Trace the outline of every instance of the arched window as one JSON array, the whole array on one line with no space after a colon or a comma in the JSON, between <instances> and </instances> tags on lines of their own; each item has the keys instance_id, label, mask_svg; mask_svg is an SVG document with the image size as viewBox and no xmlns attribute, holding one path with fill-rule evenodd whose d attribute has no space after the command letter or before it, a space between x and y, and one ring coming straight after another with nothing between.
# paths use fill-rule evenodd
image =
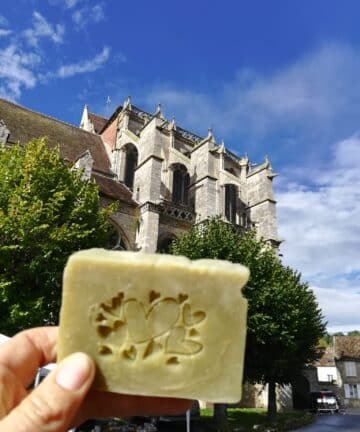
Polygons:
<instances>
[{"instance_id":1,"label":"arched window","mask_svg":"<svg viewBox=\"0 0 360 432\"><path fill-rule=\"evenodd\" d=\"M188 205L188 193L190 182L190 177L185 167L179 164L174 166L173 175L173 181L172 200L177 203Z\"/></svg>"},{"instance_id":2,"label":"arched window","mask_svg":"<svg viewBox=\"0 0 360 432\"><path fill-rule=\"evenodd\" d=\"M170 234L163 237L160 239L159 239L157 247L157 252L160 253L166 254L170 253L170 251L171 245L176 238L174 235Z\"/></svg>"},{"instance_id":3,"label":"arched window","mask_svg":"<svg viewBox=\"0 0 360 432\"><path fill-rule=\"evenodd\" d=\"M135 170L137 166L138 160L138 152L135 146L129 143L126 147L125 169L125 174L124 181L125 185L129 187L131 189L133 189L134 179Z\"/></svg>"},{"instance_id":4,"label":"arched window","mask_svg":"<svg viewBox=\"0 0 360 432\"><path fill-rule=\"evenodd\" d=\"M226 184L225 187L225 216L228 221L234 224L236 223L237 203L237 189L235 185L231 184Z\"/></svg>"},{"instance_id":5,"label":"arched window","mask_svg":"<svg viewBox=\"0 0 360 432\"><path fill-rule=\"evenodd\" d=\"M111 223L109 238L108 243L106 248L112 250L126 250L128 249L125 243L124 238L120 231L117 227L112 224Z\"/></svg>"}]
</instances>

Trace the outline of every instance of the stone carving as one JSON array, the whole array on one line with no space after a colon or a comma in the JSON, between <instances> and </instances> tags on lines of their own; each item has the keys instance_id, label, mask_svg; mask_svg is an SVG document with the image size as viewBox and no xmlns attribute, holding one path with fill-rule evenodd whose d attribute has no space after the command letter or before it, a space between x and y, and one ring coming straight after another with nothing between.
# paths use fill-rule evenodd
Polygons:
<instances>
[{"instance_id":1,"label":"stone carving","mask_svg":"<svg viewBox=\"0 0 360 432\"><path fill-rule=\"evenodd\" d=\"M98 349L99 355L120 355L124 360L131 361L138 359L144 361L148 358L161 353L165 354L165 363L170 366L180 364L182 360L201 352L203 348L199 326L206 318L206 313L201 310L194 310L187 294L180 293L177 297L162 297L159 292L153 290L149 292L147 305L135 298L126 299L124 293L121 292L109 300L95 307L91 312L91 319L99 338Z\"/></svg>"},{"instance_id":2,"label":"stone carving","mask_svg":"<svg viewBox=\"0 0 360 432\"><path fill-rule=\"evenodd\" d=\"M4 121L2 120L0 120L0 144L6 144L8 137L10 133L9 129L6 126Z\"/></svg>"},{"instance_id":3,"label":"stone carving","mask_svg":"<svg viewBox=\"0 0 360 432\"><path fill-rule=\"evenodd\" d=\"M164 215L178 220L182 220L190 222L193 222L195 219L195 215L191 208L187 206L186 207L177 205L178 204L163 201L158 205L158 209L159 213Z\"/></svg>"}]
</instances>

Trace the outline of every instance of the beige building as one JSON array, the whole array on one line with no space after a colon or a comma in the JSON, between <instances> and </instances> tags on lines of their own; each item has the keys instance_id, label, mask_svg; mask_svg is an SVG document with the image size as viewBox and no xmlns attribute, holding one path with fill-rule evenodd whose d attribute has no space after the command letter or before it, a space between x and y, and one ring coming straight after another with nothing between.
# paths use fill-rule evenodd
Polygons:
<instances>
[{"instance_id":1,"label":"beige building","mask_svg":"<svg viewBox=\"0 0 360 432\"><path fill-rule=\"evenodd\" d=\"M26 142L35 137L47 136L50 147L59 144L62 157L77 167L84 169L84 177L96 179L104 201L120 200L119 209L112 218L116 230L113 247L151 252L167 250L171 241L186 232L193 224L219 214L222 219L243 229L255 226L259 235L277 248L280 242L277 232L276 209L272 182L275 175L268 159L258 165L251 164L247 155L239 156L227 150L223 142L217 144L211 130L203 138L177 125L175 119L169 120L165 118L159 105L152 115L134 106L129 98L107 119L89 112L85 105L79 128L0 99L0 143Z\"/></svg>"},{"instance_id":2,"label":"beige building","mask_svg":"<svg viewBox=\"0 0 360 432\"><path fill-rule=\"evenodd\" d=\"M335 361L338 372L339 380L339 392L344 402L344 405L348 407L360 407L360 336L335 336L334 339Z\"/></svg>"}]
</instances>

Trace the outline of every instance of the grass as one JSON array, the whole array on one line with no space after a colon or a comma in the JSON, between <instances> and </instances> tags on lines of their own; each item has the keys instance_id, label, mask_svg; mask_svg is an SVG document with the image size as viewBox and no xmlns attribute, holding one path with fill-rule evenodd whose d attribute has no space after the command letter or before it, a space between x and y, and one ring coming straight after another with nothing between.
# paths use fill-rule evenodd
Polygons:
<instances>
[{"instance_id":1,"label":"grass","mask_svg":"<svg viewBox=\"0 0 360 432\"><path fill-rule=\"evenodd\" d=\"M253 425L267 425L266 416L266 409L229 408L228 410L229 432L238 430L245 431L253 431ZM278 413L277 419L276 430L282 432L291 430L312 422L314 417L310 413L299 411L292 411L290 412L284 412ZM214 431L214 427L212 421L213 409L201 409L201 419L198 425L201 432Z\"/></svg>"}]
</instances>

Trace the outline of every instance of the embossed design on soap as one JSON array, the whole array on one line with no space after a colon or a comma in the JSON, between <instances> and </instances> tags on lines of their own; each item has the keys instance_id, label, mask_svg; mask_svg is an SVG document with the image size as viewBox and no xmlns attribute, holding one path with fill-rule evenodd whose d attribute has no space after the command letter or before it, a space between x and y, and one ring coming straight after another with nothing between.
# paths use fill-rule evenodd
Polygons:
<instances>
[{"instance_id":1,"label":"embossed design on soap","mask_svg":"<svg viewBox=\"0 0 360 432\"><path fill-rule=\"evenodd\" d=\"M126 299L123 291L92 309L91 320L96 329L99 340L98 347L98 353L103 356L120 355L122 359L131 362L140 359L144 361L161 353L166 354L165 363L171 367L181 364L181 360L200 353L203 349L199 326L206 318L206 313L193 307L187 294L181 293L176 297L163 297L158 291L150 290L147 302L142 302L134 298Z\"/></svg>"}]
</instances>

